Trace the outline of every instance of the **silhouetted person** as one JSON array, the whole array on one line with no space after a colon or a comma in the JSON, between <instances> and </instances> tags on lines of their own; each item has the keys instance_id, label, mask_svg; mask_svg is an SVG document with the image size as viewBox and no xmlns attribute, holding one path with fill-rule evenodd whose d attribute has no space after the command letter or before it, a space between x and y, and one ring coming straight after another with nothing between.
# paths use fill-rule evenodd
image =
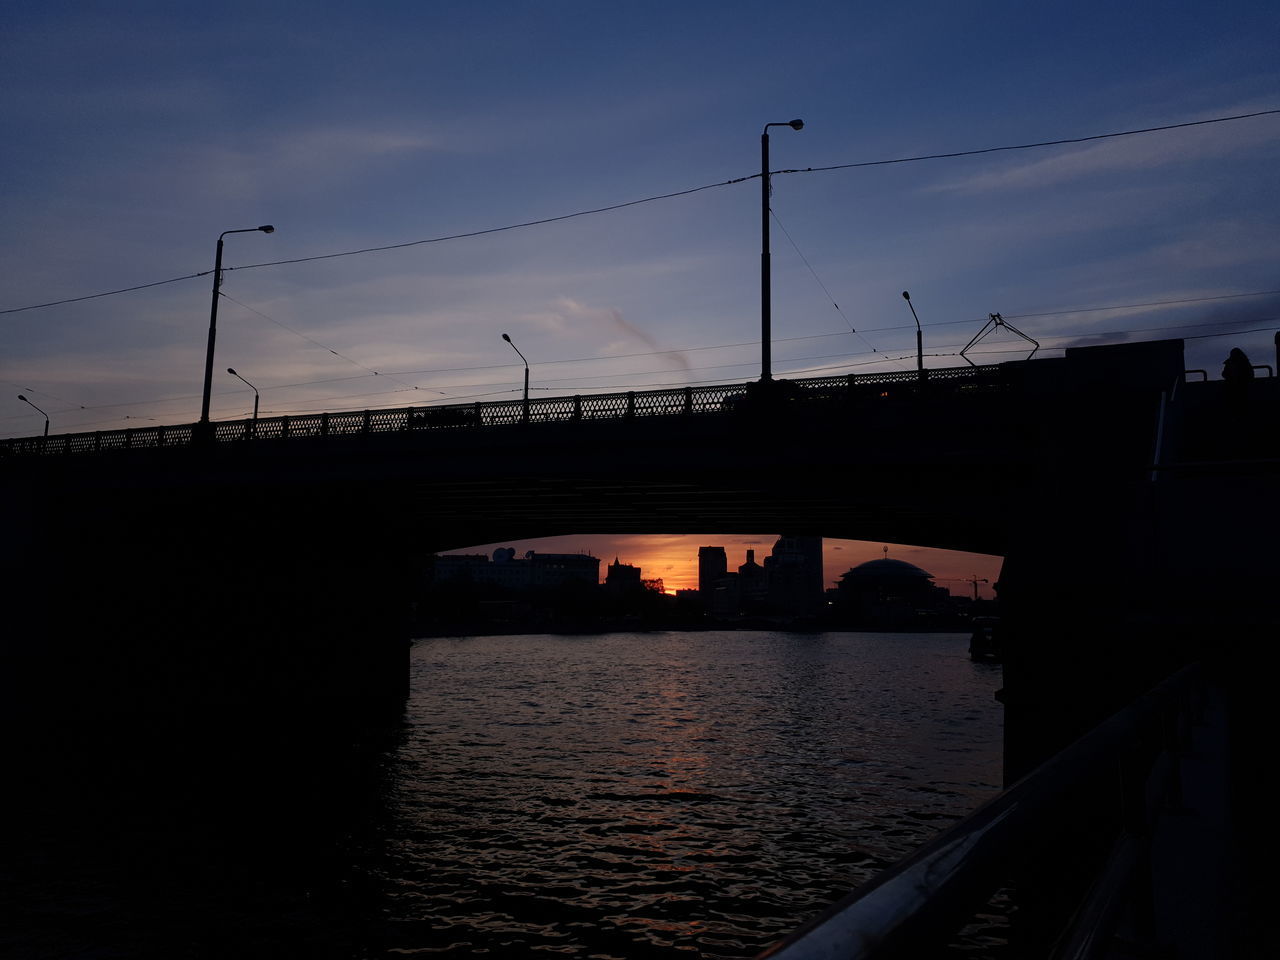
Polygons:
<instances>
[{"instance_id":1,"label":"silhouetted person","mask_svg":"<svg viewBox=\"0 0 1280 960\"><path fill-rule=\"evenodd\" d=\"M1240 348L1232 348L1223 366L1224 396L1225 401L1221 440L1226 443L1232 455L1237 456L1251 447L1251 439L1255 431L1248 403L1251 383L1254 378L1253 368L1248 358Z\"/></svg>"},{"instance_id":2,"label":"silhouetted person","mask_svg":"<svg viewBox=\"0 0 1280 960\"><path fill-rule=\"evenodd\" d=\"M1252 366L1248 358L1240 348L1232 348L1223 366L1222 377L1224 381L1239 383L1253 379L1254 375Z\"/></svg>"}]
</instances>

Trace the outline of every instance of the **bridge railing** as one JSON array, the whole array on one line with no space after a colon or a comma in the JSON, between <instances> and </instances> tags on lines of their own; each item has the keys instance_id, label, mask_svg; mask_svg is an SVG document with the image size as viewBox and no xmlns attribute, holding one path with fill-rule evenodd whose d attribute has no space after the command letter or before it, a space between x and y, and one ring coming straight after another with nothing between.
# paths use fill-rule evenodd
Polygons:
<instances>
[{"instance_id":1,"label":"bridge railing","mask_svg":"<svg viewBox=\"0 0 1280 960\"><path fill-rule=\"evenodd\" d=\"M1141 875L1149 863L1133 853L1148 844L1152 824L1161 806L1178 801L1178 764L1206 695L1207 679L1199 663L1174 674L885 873L881 874L760 955L759 960L873 960L928 955L960 929L1003 885L1038 869L1040 892L1067 907L1080 905L1074 916L1036 911L1048 940L1065 944L1104 941L1118 908L1149 895L1150 876ZM1056 875L1072 875L1060 860L1063 844L1076 844L1065 854L1080 863L1088 862L1091 847L1098 849L1094 878L1101 878L1091 893L1076 890ZM1093 957L1095 953L1055 951L1053 957ZM1044 886L1049 875L1068 887L1051 891ZM1099 891L1111 891L1106 903L1099 900Z\"/></svg>"},{"instance_id":2,"label":"bridge railing","mask_svg":"<svg viewBox=\"0 0 1280 960\"><path fill-rule=\"evenodd\" d=\"M451 430L532 423L721 414L741 409L752 395L753 383L552 397L528 401L512 400L373 410L345 411L247 420L219 421L212 424L213 441L220 444L326 436L345 436L425 430ZM898 371L779 381L788 385L787 400L835 400L919 391L923 386L932 391L987 391L1005 386L1001 365L930 369L923 379L917 371ZM27 456L85 454L137 449L191 446L200 435L199 425L185 424L0 440L0 456Z\"/></svg>"}]
</instances>

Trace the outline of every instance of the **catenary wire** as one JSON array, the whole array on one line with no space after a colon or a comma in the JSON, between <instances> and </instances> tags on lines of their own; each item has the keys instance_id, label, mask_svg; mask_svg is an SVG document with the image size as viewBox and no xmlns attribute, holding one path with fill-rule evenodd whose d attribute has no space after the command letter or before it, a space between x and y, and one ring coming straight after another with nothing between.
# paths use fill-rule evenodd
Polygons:
<instances>
[{"instance_id":1,"label":"catenary wire","mask_svg":"<svg viewBox=\"0 0 1280 960\"><path fill-rule=\"evenodd\" d=\"M850 333L858 337L874 353L878 353L887 360L889 359L854 328L853 324L844 313L813 267L781 220L770 207L768 212L791 244L793 249L808 269L813 278L830 301L837 312L849 327Z\"/></svg>"},{"instance_id":2,"label":"catenary wire","mask_svg":"<svg viewBox=\"0 0 1280 960\"><path fill-rule=\"evenodd\" d=\"M227 294L221 292L221 296L254 314L276 325L343 360L366 371L372 376L383 376L414 390L421 388L398 379L395 375L382 373L365 365L303 333L253 307L239 301Z\"/></svg>"},{"instance_id":3,"label":"catenary wire","mask_svg":"<svg viewBox=\"0 0 1280 960\"><path fill-rule=\"evenodd\" d=\"M597 387L581 386L577 389L615 390L633 388L653 388L731 384L743 382L737 378L713 378L704 380L601 385ZM897 357L848 362L796 371L790 373L818 373L872 365L886 361L904 361L914 358L914 353ZM1272 332L1273 327L1260 327L1251 329L1189 336L1183 339L1206 339L1247 334ZM449 397L447 403L518 393L515 388L505 390ZM1023 346L1009 348L972 351L974 356L989 355L1023 354L1027 352ZM322 407L290 407L288 412L325 412ZM312 399L312 404L333 400L351 399L353 395L337 395L332 397ZM925 353L924 357L939 358L959 356L958 352L943 353ZM106 420L81 422L79 426L92 426L97 424L118 422L119 417ZM409 391L404 389L356 396L385 396ZM1280 322L1280 318L1255 318L1252 322ZM1063 351L1065 346L1043 346L1044 351ZM436 400L419 405L425 406L447 405L445 401ZM533 387L532 390L547 391L564 388ZM115 404L81 409L103 409L109 406L122 406L127 404ZM399 409L395 406L369 407L369 409ZM125 415L123 419L155 419ZM265 412L280 412L286 408L273 408ZM9 420L22 419L12 416L2 419ZM1050 339L1075 339L1065 336ZM1114 332L1119 335L1134 331ZM192 397L171 399L196 399ZM1096 334L1104 337L1110 334Z\"/></svg>"},{"instance_id":4,"label":"catenary wire","mask_svg":"<svg viewBox=\"0 0 1280 960\"><path fill-rule=\"evenodd\" d=\"M1121 137L1138 135L1280 114L1280 109L1269 109L1244 114L1171 124L1079 137L1001 146L873 161L865 161L817 167L789 169L774 171L770 175L810 173L888 165L938 159L944 159L1082 143Z\"/></svg>"},{"instance_id":5,"label":"catenary wire","mask_svg":"<svg viewBox=\"0 0 1280 960\"><path fill-rule=\"evenodd\" d=\"M584 357L545 362L542 366L593 361L602 362L618 359L624 359L708 350L758 346L759 341L746 341L738 343L691 347L678 350L651 351L601 357ZM1081 308L1038 314L1044 316L1108 310L1139 306L1162 305L1242 298L1274 294L1280 291L1259 291L1248 293L1219 295L1214 297L1174 299L1110 307ZM1240 320L1218 321L1204 321L1186 324L1161 326L1123 331L1105 331L1088 334L1089 337L1123 336L1133 333L1186 329L1223 323L1231 325L1243 323L1271 322L1271 318L1249 318ZM101 410L181 402L196 399L196 394L94 405L75 405L79 410ZM351 377L329 378L260 387L260 392L363 379L368 375ZM399 371L398 375L404 376L443 372L460 372L503 368L512 364L499 364L460 368L439 368L415 371ZM793 342L847 336L843 331L839 333L810 335L782 338L775 338L774 342ZM1258 330L1234 330L1221 333L1185 337L1185 339L1198 339L1258 332ZM982 322L981 320L927 322L924 326L939 326L952 324ZM1045 339L1078 339L1078 336L1061 335L1056 337L1050 336ZM875 329L885 331L909 328L904 325ZM0 421L23 419L17 416L8 416ZM957 354L928 354L925 356L953 356ZM726 364L721 366L749 365L746 361L742 364ZM382 374L390 378L397 374ZM902 360L911 358L901 357L895 359ZM665 371L649 371L654 374ZM782 363L793 362L782 359ZM459 396L450 399L464 399ZM339 396L331 399L343 399Z\"/></svg>"},{"instance_id":6,"label":"catenary wire","mask_svg":"<svg viewBox=\"0 0 1280 960\"><path fill-rule=\"evenodd\" d=\"M748 175L677 191L561 215L450 235L305 257L262 262L223 268L224 272L326 260L469 238L568 220L612 211L651 202L679 197L760 178L761 173ZM1243 114L1078 137L932 154L825 166L771 171L770 175L800 174L925 161L1072 144L1255 118L1280 113L1279 108ZM125 293L206 276L214 271L207 270L178 277L92 294L0 310L0 315L4 315Z\"/></svg>"},{"instance_id":7,"label":"catenary wire","mask_svg":"<svg viewBox=\"0 0 1280 960\"><path fill-rule=\"evenodd\" d=\"M0 315L10 314L60 305L79 302L141 290L197 278L211 274L213 270L207 270L182 276L91 294L0 310Z\"/></svg>"}]
</instances>

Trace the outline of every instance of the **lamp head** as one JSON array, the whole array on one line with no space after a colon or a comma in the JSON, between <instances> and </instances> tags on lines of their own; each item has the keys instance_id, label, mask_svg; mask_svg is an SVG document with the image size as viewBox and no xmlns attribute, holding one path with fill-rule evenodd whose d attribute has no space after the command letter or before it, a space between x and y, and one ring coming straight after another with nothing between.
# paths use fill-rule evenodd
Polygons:
<instances>
[{"instance_id":1,"label":"lamp head","mask_svg":"<svg viewBox=\"0 0 1280 960\"><path fill-rule=\"evenodd\" d=\"M794 119L787 124L793 128L793 129L798 131L803 128L804 124L802 119Z\"/></svg>"},{"instance_id":2,"label":"lamp head","mask_svg":"<svg viewBox=\"0 0 1280 960\"><path fill-rule=\"evenodd\" d=\"M275 232L275 227L269 224L260 226L257 229L262 232L269 234Z\"/></svg>"},{"instance_id":3,"label":"lamp head","mask_svg":"<svg viewBox=\"0 0 1280 960\"><path fill-rule=\"evenodd\" d=\"M501 336L504 341L511 343L511 339L507 333L503 333Z\"/></svg>"},{"instance_id":4,"label":"lamp head","mask_svg":"<svg viewBox=\"0 0 1280 960\"><path fill-rule=\"evenodd\" d=\"M235 368L228 367L227 370L228 373L234 376L238 376L238 375L234 369Z\"/></svg>"},{"instance_id":5,"label":"lamp head","mask_svg":"<svg viewBox=\"0 0 1280 960\"><path fill-rule=\"evenodd\" d=\"M910 301L910 296L908 291L904 291L903 290L902 295L905 300Z\"/></svg>"}]
</instances>

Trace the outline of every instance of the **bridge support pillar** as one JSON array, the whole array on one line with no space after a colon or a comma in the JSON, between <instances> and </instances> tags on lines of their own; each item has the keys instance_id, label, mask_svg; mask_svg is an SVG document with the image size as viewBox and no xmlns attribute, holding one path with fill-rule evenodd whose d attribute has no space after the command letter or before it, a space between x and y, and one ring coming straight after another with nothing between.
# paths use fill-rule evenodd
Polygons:
<instances>
[{"instance_id":1,"label":"bridge support pillar","mask_svg":"<svg viewBox=\"0 0 1280 960\"><path fill-rule=\"evenodd\" d=\"M28 729L106 723L115 718L146 718L158 725L206 724L220 718L329 722L339 716L399 715L408 682L408 563L388 524L345 500L338 511L330 498L287 499L277 504L248 495L233 507L224 491L195 488L181 495L116 490L89 503L33 489L26 491L44 505L16 528L24 542L11 545L21 562L6 571L11 620L3 648L4 708Z\"/></svg>"},{"instance_id":2,"label":"bridge support pillar","mask_svg":"<svg viewBox=\"0 0 1280 960\"><path fill-rule=\"evenodd\" d=\"M1156 571L1152 564L1151 474L1163 395L1180 380L1184 366L1181 340L1072 349L1051 382L1038 384L1045 396L1038 433L1038 478L1030 485L999 581L1005 633L1006 783L1016 780L1167 674L1184 656L1176 639L1163 634L1153 620L1152 591Z\"/></svg>"}]
</instances>

